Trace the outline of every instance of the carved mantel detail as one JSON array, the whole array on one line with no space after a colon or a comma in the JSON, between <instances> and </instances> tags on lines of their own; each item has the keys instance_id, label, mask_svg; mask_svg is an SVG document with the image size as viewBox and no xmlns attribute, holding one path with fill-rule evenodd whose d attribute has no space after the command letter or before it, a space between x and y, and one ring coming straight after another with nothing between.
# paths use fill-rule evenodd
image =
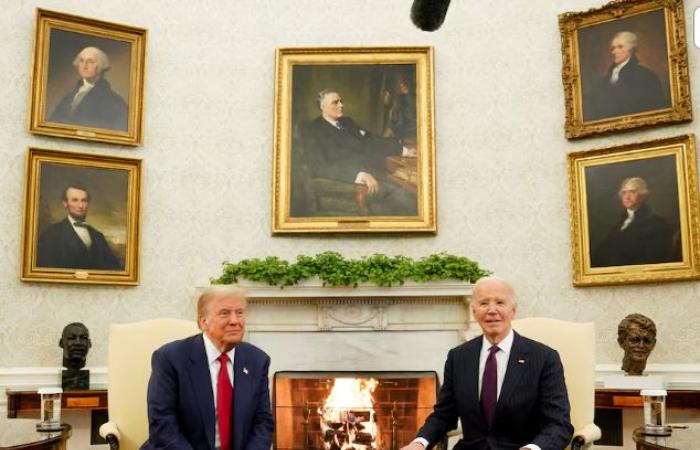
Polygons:
<instances>
[{"instance_id":1,"label":"carved mantel detail","mask_svg":"<svg viewBox=\"0 0 700 450\"><path fill-rule=\"evenodd\" d=\"M249 308L246 328L251 332L307 331L418 331L453 330L468 337L473 329L469 306L473 285L458 281L448 281L419 284L415 283L392 287L362 286L355 288L325 287L319 282L310 281L300 285L282 288L256 284L240 283L239 286L248 290Z\"/></svg>"}]
</instances>

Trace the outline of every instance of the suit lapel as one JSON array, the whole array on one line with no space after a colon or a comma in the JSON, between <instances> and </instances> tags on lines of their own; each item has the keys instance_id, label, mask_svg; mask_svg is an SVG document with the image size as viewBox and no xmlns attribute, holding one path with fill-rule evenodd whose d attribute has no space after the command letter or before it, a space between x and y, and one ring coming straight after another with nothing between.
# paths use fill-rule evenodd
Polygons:
<instances>
[{"instance_id":1,"label":"suit lapel","mask_svg":"<svg viewBox=\"0 0 700 450\"><path fill-rule=\"evenodd\" d=\"M190 356L192 367L189 373L191 380L191 385L194 391L205 430L205 433L211 449L214 449L215 437L215 409L211 379L211 375L207 359L202 335L200 334L194 339Z\"/></svg>"},{"instance_id":2,"label":"suit lapel","mask_svg":"<svg viewBox=\"0 0 700 450\"><path fill-rule=\"evenodd\" d=\"M253 391L252 386L252 382L255 374L251 373L251 368L248 367L248 356L245 344L241 343L236 348L234 359L234 365L233 369L234 373L233 426L233 450L242 450L242 441L243 433L236 431L243 429L243 412L249 407L250 401L250 396Z\"/></svg>"},{"instance_id":3,"label":"suit lapel","mask_svg":"<svg viewBox=\"0 0 700 450\"><path fill-rule=\"evenodd\" d=\"M507 365L506 373L498 400L495 415L498 417L499 412L509 400L519 382L522 377L528 370L527 359L528 350L523 340L518 333L514 332L514 336L513 343Z\"/></svg>"},{"instance_id":4,"label":"suit lapel","mask_svg":"<svg viewBox=\"0 0 700 450\"><path fill-rule=\"evenodd\" d=\"M479 404L480 399L479 386L479 359L482 343L481 338L478 343L468 350L463 361L463 366L459 368L458 374L468 374L468 378L466 386L467 394L468 396L466 400L468 405Z\"/></svg>"}]
</instances>

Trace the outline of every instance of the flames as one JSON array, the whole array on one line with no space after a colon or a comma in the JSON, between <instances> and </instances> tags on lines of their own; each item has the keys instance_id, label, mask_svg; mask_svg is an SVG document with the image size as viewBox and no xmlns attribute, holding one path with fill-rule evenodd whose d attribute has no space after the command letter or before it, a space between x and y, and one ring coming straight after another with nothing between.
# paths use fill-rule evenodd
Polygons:
<instances>
[{"instance_id":1,"label":"flames","mask_svg":"<svg viewBox=\"0 0 700 450\"><path fill-rule=\"evenodd\" d=\"M321 418L320 422L324 449L329 450L375 450L379 448L379 432L372 395L379 382L373 378L366 379L354 378L336 378L330 394L318 411Z\"/></svg>"}]
</instances>

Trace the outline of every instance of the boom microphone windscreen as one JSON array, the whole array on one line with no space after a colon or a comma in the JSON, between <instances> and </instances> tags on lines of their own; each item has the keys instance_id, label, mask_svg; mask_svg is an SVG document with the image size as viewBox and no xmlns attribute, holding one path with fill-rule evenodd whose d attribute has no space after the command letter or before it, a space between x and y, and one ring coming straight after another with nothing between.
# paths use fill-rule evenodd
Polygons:
<instances>
[{"instance_id":1,"label":"boom microphone windscreen","mask_svg":"<svg viewBox=\"0 0 700 450\"><path fill-rule=\"evenodd\" d=\"M414 0L411 10L411 20L417 27L425 31L435 31L441 26L444 21L451 0Z\"/></svg>"}]
</instances>

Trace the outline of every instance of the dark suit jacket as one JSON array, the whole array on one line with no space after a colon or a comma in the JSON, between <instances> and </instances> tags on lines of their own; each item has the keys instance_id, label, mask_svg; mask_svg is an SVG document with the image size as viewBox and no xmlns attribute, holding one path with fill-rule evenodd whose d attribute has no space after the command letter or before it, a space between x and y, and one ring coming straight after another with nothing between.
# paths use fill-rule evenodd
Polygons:
<instances>
[{"instance_id":1,"label":"dark suit jacket","mask_svg":"<svg viewBox=\"0 0 700 450\"><path fill-rule=\"evenodd\" d=\"M458 417L462 422L463 437L454 448L460 450L513 450L530 443L538 445L543 450L561 450L570 443L573 433L569 413L570 407L561 363L557 352L547 346L514 333L514 339L492 426L489 428L481 409L478 390L479 368L479 357L482 345L481 335L449 351L445 367L444 378L434 410L419 431L418 436L425 438L431 446L443 439L448 431L456 428Z\"/></svg>"},{"instance_id":2,"label":"dark suit jacket","mask_svg":"<svg viewBox=\"0 0 700 450\"><path fill-rule=\"evenodd\" d=\"M595 86L590 99L584 107L584 120L588 121L644 112L664 108L671 107L668 96L663 93L659 79L654 72L639 64L638 59L633 55L627 64L620 70L617 83L611 85L610 80L615 65L611 65L606 74Z\"/></svg>"},{"instance_id":3,"label":"dark suit jacket","mask_svg":"<svg viewBox=\"0 0 700 450\"><path fill-rule=\"evenodd\" d=\"M74 89L63 97L50 116L49 121L63 123L124 131L127 131L128 123L128 107L124 100L112 90L108 80L100 78L73 111L71 113L71 105L74 97L83 83L82 79L78 81Z\"/></svg>"},{"instance_id":4,"label":"dark suit jacket","mask_svg":"<svg viewBox=\"0 0 700 450\"><path fill-rule=\"evenodd\" d=\"M194 336L167 344L154 352L152 359L152 373L149 381L147 399L148 403L149 437L140 450L170 449L175 450L213 450L215 441L215 408L210 375L202 333ZM258 348L250 344L242 342L236 346L234 360L233 427L233 450L270 450L274 425L271 411L268 380L269 356Z\"/></svg>"},{"instance_id":5,"label":"dark suit jacket","mask_svg":"<svg viewBox=\"0 0 700 450\"><path fill-rule=\"evenodd\" d=\"M37 247L37 267L88 269L115 270L123 270L123 265L116 258L102 233L88 225L87 229L93 243L89 250L76 233L67 217L62 221L51 225L40 235Z\"/></svg>"},{"instance_id":6,"label":"dark suit jacket","mask_svg":"<svg viewBox=\"0 0 700 450\"><path fill-rule=\"evenodd\" d=\"M341 117L338 121L343 129L339 130L323 118L319 116L302 128L302 142L305 161L312 176L326 178L354 183L357 175L360 171L369 173L378 179L385 171L385 158L390 155L400 155L402 150L398 140L374 137L370 133L363 129L352 119L348 117Z\"/></svg>"},{"instance_id":7,"label":"dark suit jacket","mask_svg":"<svg viewBox=\"0 0 700 450\"><path fill-rule=\"evenodd\" d=\"M591 262L591 267L602 267L623 265L646 264L668 262L672 260L671 249L672 245L670 228L663 218L653 213L648 204L644 203L635 211L634 220L623 230L619 230L628 216L625 210L593 254Z\"/></svg>"}]
</instances>

